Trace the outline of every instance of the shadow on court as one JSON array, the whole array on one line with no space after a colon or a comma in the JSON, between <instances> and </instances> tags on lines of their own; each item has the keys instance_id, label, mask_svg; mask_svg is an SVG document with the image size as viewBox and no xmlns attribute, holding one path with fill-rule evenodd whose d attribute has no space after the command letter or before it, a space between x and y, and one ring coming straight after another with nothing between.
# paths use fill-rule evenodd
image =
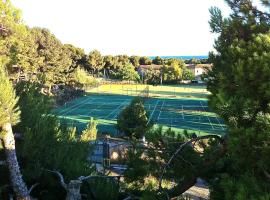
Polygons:
<instances>
[{"instance_id":1,"label":"shadow on court","mask_svg":"<svg viewBox=\"0 0 270 200\"><path fill-rule=\"evenodd\" d=\"M194 131L198 133L204 133L223 134L226 132L226 128L222 120L209 110L206 98L205 100L192 98L164 98L161 97L157 98L145 98L145 108L148 113L149 119L151 123L180 130L185 129ZM135 97L130 95L104 94L100 93L98 94L90 93L92 94L87 94L83 97L67 103L62 107L55 110L56 115L60 118L61 122L71 126L76 126L79 133L86 128L87 124L91 117L92 117L98 120L98 128L99 132L112 133L110 134L117 135L116 124L117 117L123 108L124 109L130 102ZM166 95L171 94L167 92Z\"/></svg>"}]
</instances>

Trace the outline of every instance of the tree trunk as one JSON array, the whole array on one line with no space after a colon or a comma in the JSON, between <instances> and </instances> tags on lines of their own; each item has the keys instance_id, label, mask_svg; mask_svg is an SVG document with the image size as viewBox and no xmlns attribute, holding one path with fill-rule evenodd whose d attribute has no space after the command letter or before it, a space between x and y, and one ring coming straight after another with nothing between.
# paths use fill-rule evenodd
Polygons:
<instances>
[{"instance_id":1,"label":"tree trunk","mask_svg":"<svg viewBox=\"0 0 270 200\"><path fill-rule=\"evenodd\" d=\"M29 195L27 187L22 178L22 177L17 159L15 148L15 141L11 125L10 123L7 123L3 125L2 130L4 132L3 137L3 142L5 151L6 159L9 171L10 176L10 180L15 194L16 194L17 200L29 200L31 199Z\"/></svg>"},{"instance_id":2,"label":"tree trunk","mask_svg":"<svg viewBox=\"0 0 270 200\"><path fill-rule=\"evenodd\" d=\"M193 176L193 177L188 178L184 180L181 184L179 184L174 188L169 191L169 193L168 193L171 198L169 199L172 200L177 200L179 196L189 189L190 188L196 184L197 176Z\"/></svg>"}]
</instances>

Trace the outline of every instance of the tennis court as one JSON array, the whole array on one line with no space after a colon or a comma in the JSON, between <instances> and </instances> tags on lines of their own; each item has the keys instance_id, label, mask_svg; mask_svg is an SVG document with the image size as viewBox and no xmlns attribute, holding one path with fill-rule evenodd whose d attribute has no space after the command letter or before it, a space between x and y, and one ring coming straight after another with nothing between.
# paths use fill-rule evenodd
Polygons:
<instances>
[{"instance_id":1,"label":"tennis court","mask_svg":"<svg viewBox=\"0 0 270 200\"><path fill-rule=\"evenodd\" d=\"M196 133L203 134L212 133L221 134L225 133L226 128L221 119L220 119L208 109L206 98L208 94L204 90L206 88L198 88L193 91L191 91L181 88L166 86L163 88L152 87L148 88L148 98L145 98L145 107L149 116L149 122L158 125L162 125L166 127L170 127L177 130L181 130L185 129L195 131ZM99 92L95 91L90 91L90 93L84 97L75 100L56 110L57 114L64 124L66 123L77 127L78 131L84 130L90 118L92 117L98 120L98 131L114 134L118 134L115 127L118 114L128 105L135 96L145 96L145 90L146 86L136 86L136 91L134 86L127 85L119 89L114 86L115 92L111 90L112 86L105 86L111 89L106 92L104 88L99 88Z\"/></svg>"}]
</instances>

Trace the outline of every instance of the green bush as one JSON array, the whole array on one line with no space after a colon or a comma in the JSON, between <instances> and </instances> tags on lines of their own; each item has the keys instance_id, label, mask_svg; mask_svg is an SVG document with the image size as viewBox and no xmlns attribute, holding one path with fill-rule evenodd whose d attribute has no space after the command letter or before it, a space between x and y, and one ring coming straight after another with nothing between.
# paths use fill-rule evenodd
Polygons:
<instances>
[{"instance_id":1,"label":"green bush","mask_svg":"<svg viewBox=\"0 0 270 200\"><path fill-rule=\"evenodd\" d=\"M82 191L87 194L87 199L92 200L109 200L107 199L113 200L117 200L119 195L119 186L117 182L117 180L109 178L92 178L94 179L90 179L83 184Z\"/></svg>"},{"instance_id":2,"label":"green bush","mask_svg":"<svg viewBox=\"0 0 270 200\"><path fill-rule=\"evenodd\" d=\"M151 126L151 125L148 121L148 115L144 107L143 100L140 98L136 98L134 99L133 99L129 106L122 110L118 117L117 122L117 126L118 130L119 130L127 135L127 136L132 137L138 138L138 139L145 135L147 131Z\"/></svg>"},{"instance_id":3,"label":"green bush","mask_svg":"<svg viewBox=\"0 0 270 200\"><path fill-rule=\"evenodd\" d=\"M74 80L76 84L76 86L81 88L85 87L89 87L97 85L98 83L95 78L89 75L84 69L78 68L74 71L74 79L76 80Z\"/></svg>"}]
</instances>

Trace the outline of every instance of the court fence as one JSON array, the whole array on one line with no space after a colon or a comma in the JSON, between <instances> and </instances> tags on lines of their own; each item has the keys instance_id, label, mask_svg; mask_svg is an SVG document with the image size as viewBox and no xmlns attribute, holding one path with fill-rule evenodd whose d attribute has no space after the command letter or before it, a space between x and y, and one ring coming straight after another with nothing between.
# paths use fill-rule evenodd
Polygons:
<instances>
[{"instance_id":1,"label":"court fence","mask_svg":"<svg viewBox=\"0 0 270 200\"><path fill-rule=\"evenodd\" d=\"M201 88L194 86L187 87L187 86L183 87L179 86L167 86L163 85L157 86L141 84L104 84L106 85L101 85L97 87L87 90L87 92L91 93L104 94L102 95L111 94L119 95L136 96L140 96L146 98L200 98L206 98L209 94L209 93L205 88Z\"/></svg>"}]
</instances>

